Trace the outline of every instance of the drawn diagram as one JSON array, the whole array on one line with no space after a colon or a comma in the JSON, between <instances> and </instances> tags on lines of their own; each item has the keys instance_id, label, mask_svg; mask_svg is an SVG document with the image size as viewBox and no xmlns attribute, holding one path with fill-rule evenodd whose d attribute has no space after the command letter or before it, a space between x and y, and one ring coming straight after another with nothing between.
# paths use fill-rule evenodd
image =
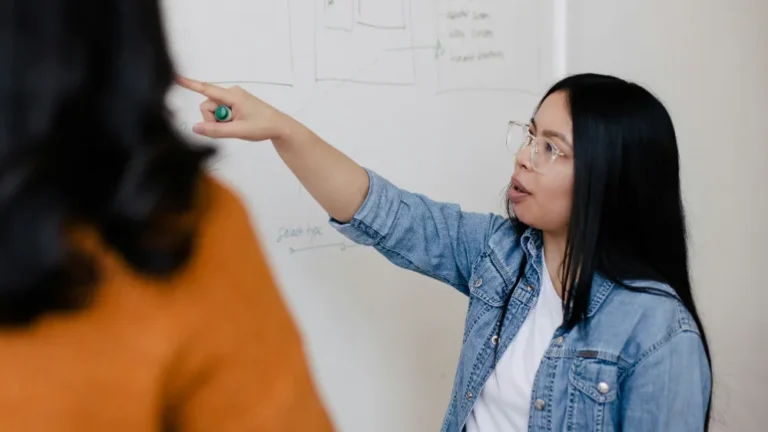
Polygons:
<instances>
[{"instance_id":1,"label":"drawn diagram","mask_svg":"<svg viewBox=\"0 0 768 432\"><path fill-rule=\"evenodd\" d=\"M409 18L409 0L316 0L315 19L315 81L343 81L374 84L403 85L415 85L415 66L413 50L406 48L413 45Z\"/></svg>"},{"instance_id":2,"label":"drawn diagram","mask_svg":"<svg viewBox=\"0 0 768 432\"><path fill-rule=\"evenodd\" d=\"M436 52L438 92L465 90L513 90L532 91L537 88L539 76L539 44L537 2L524 0L437 0L437 48Z\"/></svg>"},{"instance_id":3,"label":"drawn diagram","mask_svg":"<svg viewBox=\"0 0 768 432\"><path fill-rule=\"evenodd\" d=\"M326 250L330 249L333 250L337 250L343 252L348 249L353 248L360 247L361 245L346 242L339 242L337 243L333 243L301 247L295 248L290 246L288 249L289 254L293 254L303 252Z\"/></svg>"},{"instance_id":4,"label":"drawn diagram","mask_svg":"<svg viewBox=\"0 0 768 432\"><path fill-rule=\"evenodd\" d=\"M293 65L289 0L230 0L222 2L214 2L207 0L163 0L163 6L170 46L177 66L181 73L206 81L222 83L236 82L241 83L263 83L288 86L293 85Z\"/></svg>"},{"instance_id":5,"label":"drawn diagram","mask_svg":"<svg viewBox=\"0 0 768 432\"><path fill-rule=\"evenodd\" d=\"M309 223L305 225L281 226L277 232L275 243L282 244L286 244L288 253L292 255L296 253L329 250L337 250L343 252L349 249L359 247L360 245L351 243L335 232L329 232L328 227Z\"/></svg>"}]
</instances>

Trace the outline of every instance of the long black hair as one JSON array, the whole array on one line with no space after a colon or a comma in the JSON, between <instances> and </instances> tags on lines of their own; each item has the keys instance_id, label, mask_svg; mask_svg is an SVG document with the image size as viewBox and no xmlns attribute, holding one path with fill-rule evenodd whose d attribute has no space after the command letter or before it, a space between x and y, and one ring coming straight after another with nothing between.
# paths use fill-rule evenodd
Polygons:
<instances>
[{"instance_id":1,"label":"long black hair","mask_svg":"<svg viewBox=\"0 0 768 432\"><path fill-rule=\"evenodd\" d=\"M681 192L679 158L676 135L671 118L662 103L642 86L611 76L596 74L579 74L567 77L553 85L543 97L539 105L553 93L562 92L566 95L573 126L574 158L574 185L565 256L561 276L565 292L563 300L565 328L572 328L586 319L594 273L598 272L617 283L627 280L651 280L667 284L673 288L699 328L707 358L711 362L706 334L694 301L689 274L686 224ZM528 229L520 220L513 219L518 231Z\"/></svg>"},{"instance_id":2,"label":"long black hair","mask_svg":"<svg viewBox=\"0 0 768 432\"><path fill-rule=\"evenodd\" d=\"M48 312L83 309L97 287L98 271L95 261L76 245L68 234L68 227L82 224L95 228L103 241L120 254L136 271L155 276L169 275L183 264L192 250L193 226L173 223L176 217L192 212L204 161L213 151L185 143L174 130L164 101L175 74L167 49L157 0L10 0L0 5L0 325L25 325Z\"/></svg>"}]
</instances>

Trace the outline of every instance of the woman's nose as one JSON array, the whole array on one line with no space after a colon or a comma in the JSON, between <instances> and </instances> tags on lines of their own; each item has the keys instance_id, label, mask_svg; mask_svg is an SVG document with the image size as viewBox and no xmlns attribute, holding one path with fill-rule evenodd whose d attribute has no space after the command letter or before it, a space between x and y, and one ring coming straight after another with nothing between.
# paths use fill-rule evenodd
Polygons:
<instances>
[{"instance_id":1,"label":"woman's nose","mask_svg":"<svg viewBox=\"0 0 768 432\"><path fill-rule=\"evenodd\" d=\"M528 146L522 147L518 150L516 154L515 159L516 168L523 168L527 170L531 170L532 168L531 154L530 149L530 145Z\"/></svg>"}]
</instances>

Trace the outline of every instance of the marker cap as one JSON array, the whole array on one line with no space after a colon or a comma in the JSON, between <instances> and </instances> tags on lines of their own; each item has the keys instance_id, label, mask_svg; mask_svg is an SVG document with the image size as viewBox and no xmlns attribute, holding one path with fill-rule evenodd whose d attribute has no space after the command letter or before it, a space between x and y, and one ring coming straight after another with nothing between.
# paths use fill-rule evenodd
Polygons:
<instances>
[{"instance_id":1,"label":"marker cap","mask_svg":"<svg viewBox=\"0 0 768 432\"><path fill-rule=\"evenodd\" d=\"M232 111L228 106L224 105L219 105L214 112L214 115L217 121L222 122L230 121L232 118Z\"/></svg>"}]
</instances>

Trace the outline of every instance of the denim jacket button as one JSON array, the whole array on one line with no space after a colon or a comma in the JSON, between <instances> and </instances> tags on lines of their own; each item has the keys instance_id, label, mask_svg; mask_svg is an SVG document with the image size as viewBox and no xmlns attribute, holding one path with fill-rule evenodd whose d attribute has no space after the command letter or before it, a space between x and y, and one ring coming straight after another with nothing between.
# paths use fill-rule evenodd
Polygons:
<instances>
[{"instance_id":1,"label":"denim jacket button","mask_svg":"<svg viewBox=\"0 0 768 432\"><path fill-rule=\"evenodd\" d=\"M563 343L564 339L564 337L562 336L560 336L555 339L555 343L558 344L558 345Z\"/></svg>"},{"instance_id":2,"label":"denim jacket button","mask_svg":"<svg viewBox=\"0 0 768 432\"><path fill-rule=\"evenodd\" d=\"M526 289L529 291L533 291L534 289L535 288L531 285L527 285Z\"/></svg>"},{"instance_id":3,"label":"denim jacket button","mask_svg":"<svg viewBox=\"0 0 768 432\"><path fill-rule=\"evenodd\" d=\"M499 341L499 336L497 335L493 335L491 339L491 343L494 345L497 345Z\"/></svg>"},{"instance_id":4,"label":"denim jacket button","mask_svg":"<svg viewBox=\"0 0 768 432\"><path fill-rule=\"evenodd\" d=\"M539 411L543 410L546 404L544 400L540 399L537 399L534 403L535 408Z\"/></svg>"},{"instance_id":5,"label":"denim jacket button","mask_svg":"<svg viewBox=\"0 0 768 432\"><path fill-rule=\"evenodd\" d=\"M602 394L607 394L610 389L610 388L608 384L604 382L600 382L597 387L598 391Z\"/></svg>"},{"instance_id":6,"label":"denim jacket button","mask_svg":"<svg viewBox=\"0 0 768 432\"><path fill-rule=\"evenodd\" d=\"M480 287L483 283L483 282L482 278L477 278L479 279L475 280L474 284L473 284L475 288L476 288Z\"/></svg>"},{"instance_id":7,"label":"denim jacket button","mask_svg":"<svg viewBox=\"0 0 768 432\"><path fill-rule=\"evenodd\" d=\"M472 400L473 399L473 395L472 392L467 392L466 397L468 400Z\"/></svg>"}]
</instances>

